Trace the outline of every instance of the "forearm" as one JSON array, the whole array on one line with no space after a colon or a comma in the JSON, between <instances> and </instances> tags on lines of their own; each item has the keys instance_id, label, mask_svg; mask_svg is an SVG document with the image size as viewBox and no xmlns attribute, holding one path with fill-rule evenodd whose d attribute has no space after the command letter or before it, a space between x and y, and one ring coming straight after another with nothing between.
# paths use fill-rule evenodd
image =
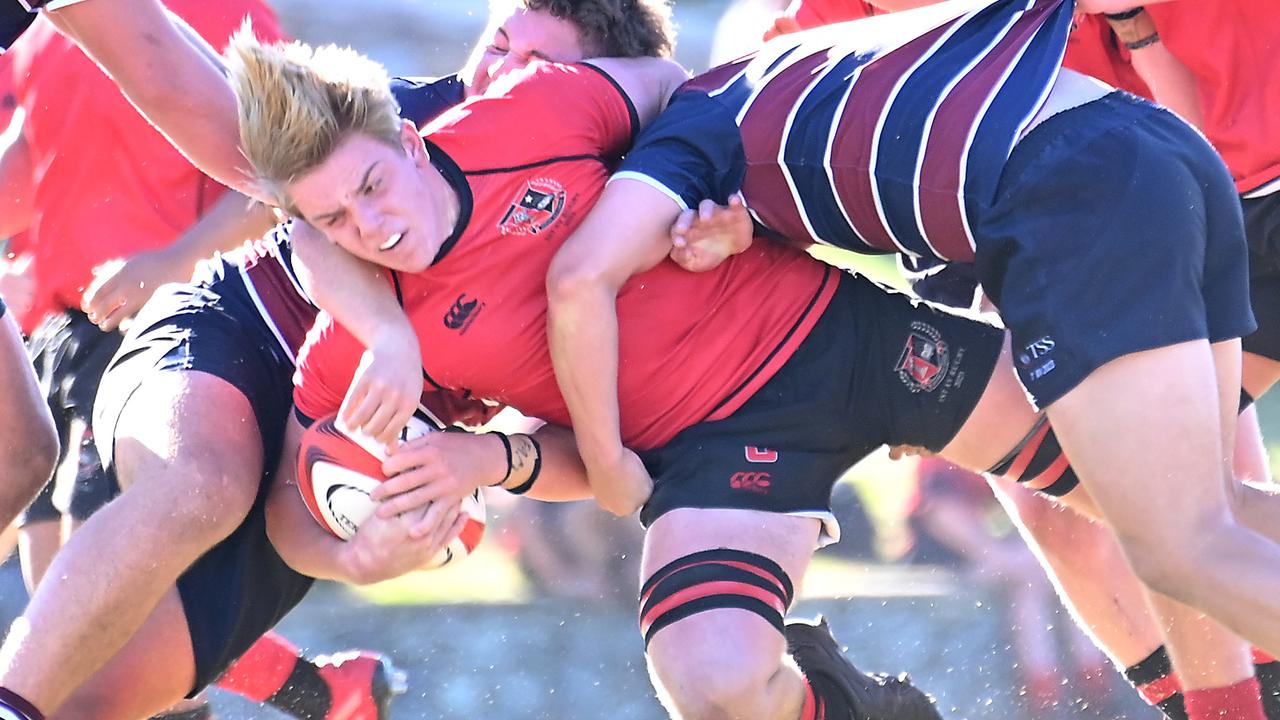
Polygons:
<instances>
[{"instance_id":1,"label":"forearm","mask_svg":"<svg viewBox=\"0 0 1280 720\"><path fill-rule=\"evenodd\" d=\"M298 219L291 237L301 276L314 302L331 315L367 348L376 347L381 340L393 334L417 338L416 334L386 281L383 269L353 256L328 241L312 227ZM405 346L416 346L416 340Z\"/></svg>"},{"instance_id":2,"label":"forearm","mask_svg":"<svg viewBox=\"0 0 1280 720\"><path fill-rule=\"evenodd\" d=\"M298 446L303 430L292 414L288 421L281 460L273 477L266 508L266 526L268 537L280 557L295 571L311 577L360 584L364 580L352 565L347 543L323 530L306 508L297 486L296 465Z\"/></svg>"},{"instance_id":3,"label":"forearm","mask_svg":"<svg viewBox=\"0 0 1280 720\"><path fill-rule=\"evenodd\" d=\"M157 0L94 0L73 4L50 14L50 18L113 78L127 98L201 170L223 183L252 196L257 191L240 152L236 103L217 54L185 24L168 14Z\"/></svg>"},{"instance_id":4,"label":"forearm","mask_svg":"<svg viewBox=\"0 0 1280 720\"><path fill-rule=\"evenodd\" d=\"M583 464L579 456L572 431L558 426L545 425L530 436L537 441L540 452L537 477L525 496L537 500L556 502L590 499L592 495ZM502 485L507 488L518 487L522 482L527 482L533 471L534 459L521 457L513 469L512 478Z\"/></svg>"},{"instance_id":5,"label":"forearm","mask_svg":"<svg viewBox=\"0 0 1280 720\"><path fill-rule=\"evenodd\" d=\"M301 574L311 577L361 585L365 581L352 566L346 543L323 530L306 509L292 472L277 473L267 506L267 534L276 551L289 567Z\"/></svg>"},{"instance_id":6,"label":"forearm","mask_svg":"<svg viewBox=\"0 0 1280 720\"><path fill-rule=\"evenodd\" d=\"M201 260L211 257L216 252L224 252L236 249L247 240L262 236L276 224L276 218L271 209L235 191L229 191L220 198L203 217L175 240L168 248L173 255L175 267L189 269ZM179 281L186 278L172 278Z\"/></svg>"},{"instance_id":7,"label":"forearm","mask_svg":"<svg viewBox=\"0 0 1280 720\"><path fill-rule=\"evenodd\" d=\"M623 452L618 395L618 324L616 310L617 289L599 278L581 277L574 280L557 283L549 299L548 319L550 352L556 377L572 421L578 450L587 467L615 464Z\"/></svg>"}]
</instances>

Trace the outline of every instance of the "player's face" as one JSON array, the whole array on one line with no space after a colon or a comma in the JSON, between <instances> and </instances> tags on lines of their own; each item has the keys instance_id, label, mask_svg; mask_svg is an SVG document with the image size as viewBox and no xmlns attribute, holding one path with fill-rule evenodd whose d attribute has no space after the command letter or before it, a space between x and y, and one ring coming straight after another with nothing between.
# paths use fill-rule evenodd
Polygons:
<instances>
[{"instance_id":1,"label":"player's face","mask_svg":"<svg viewBox=\"0 0 1280 720\"><path fill-rule=\"evenodd\" d=\"M478 49L469 63L471 81L468 90L470 94L482 94L494 79L524 67L535 59L557 62L577 62L585 59L586 55L576 25L566 20L557 18L547 11L514 8L508 16L498 19L485 39L488 44Z\"/></svg>"},{"instance_id":2,"label":"player's face","mask_svg":"<svg viewBox=\"0 0 1280 720\"><path fill-rule=\"evenodd\" d=\"M322 164L289 184L287 191L303 218L332 241L353 255L385 267L406 272L419 272L430 266L444 239L452 232L457 212L458 198L430 163L420 138L408 123L401 132L400 147L394 147L363 134L352 134L342 140Z\"/></svg>"}]
</instances>

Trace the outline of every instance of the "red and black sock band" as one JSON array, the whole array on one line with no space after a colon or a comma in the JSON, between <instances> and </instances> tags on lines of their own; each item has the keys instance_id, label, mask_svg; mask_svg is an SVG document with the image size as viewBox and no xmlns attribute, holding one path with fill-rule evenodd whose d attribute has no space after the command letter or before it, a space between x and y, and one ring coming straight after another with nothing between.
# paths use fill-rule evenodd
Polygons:
<instances>
[{"instance_id":1,"label":"red and black sock band","mask_svg":"<svg viewBox=\"0 0 1280 720\"><path fill-rule=\"evenodd\" d=\"M1180 682L1174 673L1170 658L1162 645L1140 662L1125 669L1124 675L1148 704L1161 709L1167 717L1173 720L1186 720L1187 716L1181 690Z\"/></svg>"},{"instance_id":2,"label":"red and black sock band","mask_svg":"<svg viewBox=\"0 0 1280 720\"><path fill-rule=\"evenodd\" d=\"M1046 417L1042 417L1012 452L988 472L995 475L1008 477L1028 488L1053 497L1062 497L1079 485L1079 480L1062 450Z\"/></svg>"},{"instance_id":3,"label":"red and black sock band","mask_svg":"<svg viewBox=\"0 0 1280 720\"><path fill-rule=\"evenodd\" d=\"M672 561L652 575L641 589L640 624L646 647L656 632L671 624L695 614L712 610L734 608L756 613L782 633L784 616L794 597L794 588L788 576L778 564L766 557L750 552L728 549L714 549L694 553Z\"/></svg>"}]
</instances>

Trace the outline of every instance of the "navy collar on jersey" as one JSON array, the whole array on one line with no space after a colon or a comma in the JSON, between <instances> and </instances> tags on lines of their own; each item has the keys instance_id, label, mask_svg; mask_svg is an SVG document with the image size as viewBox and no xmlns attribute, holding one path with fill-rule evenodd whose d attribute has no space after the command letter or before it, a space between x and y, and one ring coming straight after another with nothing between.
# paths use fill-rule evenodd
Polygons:
<instances>
[{"instance_id":1,"label":"navy collar on jersey","mask_svg":"<svg viewBox=\"0 0 1280 720\"><path fill-rule=\"evenodd\" d=\"M470 186L460 168L441 148L424 137L423 142L433 165L457 194L459 199L459 213L457 222L453 231L443 242L431 264L438 264L457 243L470 221L474 202Z\"/></svg>"}]
</instances>

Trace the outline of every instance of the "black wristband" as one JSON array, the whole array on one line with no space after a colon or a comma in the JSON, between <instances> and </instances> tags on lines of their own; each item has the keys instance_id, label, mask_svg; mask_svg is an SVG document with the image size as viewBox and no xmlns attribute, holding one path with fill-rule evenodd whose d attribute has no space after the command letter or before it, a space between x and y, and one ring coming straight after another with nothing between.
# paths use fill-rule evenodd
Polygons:
<instances>
[{"instance_id":1,"label":"black wristband","mask_svg":"<svg viewBox=\"0 0 1280 720\"><path fill-rule=\"evenodd\" d=\"M1124 47L1130 51L1137 50L1150 46L1161 40L1160 36L1158 32L1154 32L1150 35L1135 41L1123 43Z\"/></svg>"},{"instance_id":2,"label":"black wristband","mask_svg":"<svg viewBox=\"0 0 1280 720\"><path fill-rule=\"evenodd\" d=\"M536 439L530 435L525 435L532 444L535 452L534 464L529 477L526 481L515 487L508 489L508 492L514 495L524 495L531 489L538 478L540 474L542 461L542 453L540 445Z\"/></svg>"},{"instance_id":3,"label":"black wristband","mask_svg":"<svg viewBox=\"0 0 1280 720\"><path fill-rule=\"evenodd\" d=\"M492 487L501 485L509 479L513 470L513 450L508 436L503 432L493 431L486 434L495 436L499 439L503 446L506 457L506 471L503 477L498 481L490 485Z\"/></svg>"},{"instance_id":4,"label":"black wristband","mask_svg":"<svg viewBox=\"0 0 1280 720\"><path fill-rule=\"evenodd\" d=\"M1103 14L1107 19L1113 21L1122 21L1132 19L1146 10L1143 6L1137 6L1137 7L1124 11L1116 13L1109 13Z\"/></svg>"}]
</instances>

